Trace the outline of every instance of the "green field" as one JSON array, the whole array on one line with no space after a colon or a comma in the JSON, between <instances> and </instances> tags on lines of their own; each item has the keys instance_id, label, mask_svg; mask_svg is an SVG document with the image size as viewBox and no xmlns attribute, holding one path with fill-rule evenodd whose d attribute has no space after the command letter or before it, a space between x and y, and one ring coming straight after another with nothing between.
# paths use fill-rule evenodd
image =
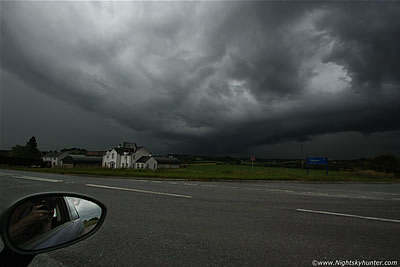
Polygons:
<instances>
[{"instance_id":1,"label":"green field","mask_svg":"<svg viewBox=\"0 0 400 267\"><path fill-rule=\"evenodd\" d=\"M253 172L251 166L241 165L217 164L210 163L208 164L203 163L201 164L195 164L179 169L161 169L156 171L131 169L103 169L75 168L71 169L63 168L12 168L18 170L35 171L49 173L82 175L112 177L112 176L121 177L128 177L171 178L178 178L192 180L279 180L302 181L343 181L366 182L400 182L400 178L391 174L383 173L370 170L336 171L329 171L328 177L324 170L310 170L310 175L307 175L306 169L267 167L254 166Z\"/></svg>"}]
</instances>

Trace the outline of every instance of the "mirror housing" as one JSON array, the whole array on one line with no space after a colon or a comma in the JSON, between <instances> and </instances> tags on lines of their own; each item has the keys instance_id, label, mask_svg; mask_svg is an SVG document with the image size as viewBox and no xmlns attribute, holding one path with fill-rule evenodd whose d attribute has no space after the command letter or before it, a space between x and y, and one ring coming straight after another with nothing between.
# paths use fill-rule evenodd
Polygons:
<instances>
[{"instance_id":1,"label":"mirror housing","mask_svg":"<svg viewBox=\"0 0 400 267\"><path fill-rule=\"evenodd\" d=\"M27 255L34 255L51 251L71 245L81 241L89 237L99 230L105 219L107 211L106 205L91 197L85 195L67 192L49 192L30 195L17 201L2 214L0 229L0 233L6 248L18 254Z\"/></svg>"}]
</instances>

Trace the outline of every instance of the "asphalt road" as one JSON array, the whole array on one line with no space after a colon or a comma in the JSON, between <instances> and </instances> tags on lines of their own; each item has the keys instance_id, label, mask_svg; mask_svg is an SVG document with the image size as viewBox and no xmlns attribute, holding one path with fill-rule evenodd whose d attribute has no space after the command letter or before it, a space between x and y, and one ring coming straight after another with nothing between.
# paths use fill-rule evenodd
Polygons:
<instances>
[{"instance_id":1,"label":"asphalt road","mask_svg":"<svg viewBox=\"0 0 400 267\"><path fill-rule=\"evenodd\" d=\"M400 184L332 184L251 182L245 183L215 182L162 181L143 179L116 179L70 176L0 170L0 209L2 210L19 198L32 193L48 191L66 191L87 194L103 202L108 208L108 215L102 227L94 236L67 248L37 256L30 266L259 266L312 266L312 260L397 260L400 264Z\"/></svg>"}]
</instances>

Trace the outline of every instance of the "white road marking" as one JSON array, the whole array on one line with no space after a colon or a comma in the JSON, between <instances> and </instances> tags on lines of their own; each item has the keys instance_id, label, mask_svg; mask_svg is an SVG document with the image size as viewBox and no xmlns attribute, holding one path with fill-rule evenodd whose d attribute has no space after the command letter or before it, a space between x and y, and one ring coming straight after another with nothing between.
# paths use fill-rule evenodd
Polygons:
<instances>
[{"instance_id":1,"label":"white road marking","mask_svg":"<svg viewBox=\"0 0 400 267\"><path fill-rule=\"evenodd\" d=\"M349 214L340 213L324 211L313 210L301 209L295 209L297 210L295 211L312 213L330 215L339 216L356 218L363 219L379 221L392 222L396 223L400 223L400 220L392 219L387 219L375 217L362 216Z\"/></svg>"},{"instance_id":2,"label":"white road marking","mask_svg":"<svg viewBox=\"0 0 400 267\"><path fill-rule=\"evenodd\" d=\"M56 183L59 182L64 182L61 180L50 179L38 177L24 176L13 176L14 178L23 179L39 181L50 182Z\"/></svg>"},{"instance_id":3,"label":"white road marking","mask_svg":"<svg viewBox=\"0 0 400 267\"><path fill-rule=\"evenodd\" d=\"M335 193L331 192L325 193L321 192L305 191L295 191L282 189L266 188L262 185L254 185L252 186L263 187L265 188L260 188L248 187L244 188L233 186L220 186L205 184L206 185L201 184L183 183L185 185L189 185L194 186L196 185L206 187L217 188L236 189L260 191L269 192L286 193L306 196L323 197L331 197L342 198L374 200L387 200L400 201L400 197L394 197L399 195L398 193L380 192L370 192L371 194L375 194L370 196L355 194L355 192L350 192L346 194L338 192L341 190L335 190L334 189ZM19 176L7 173L0 172L0 176L11 176L15 178L32 180L48 182L63 182L62 180L49 179L45 178L38 177L24 176ZM141 182L166 183L174 185L179 185L175 182L166 182L151 180L140 179L130 180L136 182ZM387 198L376 196L376 194L387 194ZM64 182L66 183L75 183L73 182ZM391 194L392 198L388 198ZM308 187L303 189L309 189Z\"/></svg>"},{"instance_id":4,"label":"white road marking","mask_svg":"<svg viewBox=\"0 0 400 267\"><path fill-rule=\"evenodd\" d=\"M162 183L164 182L158 181L151 181L154 183Z\"/></svg>"},{"instance_id":5,"label":"white road marking","mask_svg":"<svg viewBox=\"0 0 400 267\"><path fill-rule=\"evenodd\" d=\"M384 198L371 197L367 196L350 195L346 194L336 194L326 193L307 191L296 191L281 189L261 188L246 187L244 188L238 188L240 189L258 191L272 192L293 194L309 196L324 197L333 197L357 199L363 199L380 200L384 200ZM397 200L396 198L392 198L392 200ZM228 187L224 187L220 186L222 188L226 188Z\"/></svg>"},{"instance_id":6,"label":"white road marking","mask_svg":"<svg viewBox=\"0 0 400 267\"><path fill-rule=\"evenodd\" d=\"M189 198L191 199L192 197L193 196L176 194L171 193L167 193L161 192L151 191L136 189L129 188L117 187L103 185L89 184L85 184L86 186L91 187L96 187L101 188L118 190L135 192L142 193L152 194L159 195L169 196L174 197Z\"/></svg>"}]
</instances>

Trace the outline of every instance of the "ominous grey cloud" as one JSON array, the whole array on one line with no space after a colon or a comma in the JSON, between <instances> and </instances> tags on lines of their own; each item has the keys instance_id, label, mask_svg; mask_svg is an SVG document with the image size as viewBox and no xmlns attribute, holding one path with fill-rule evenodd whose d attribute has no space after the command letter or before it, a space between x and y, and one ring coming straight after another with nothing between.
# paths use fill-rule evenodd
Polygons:
<instances>
[{"instance_id":1,"label":"ominous grey cloud","mask_svg":"<svg viewBox=\"0 0 400 267\"><path fill-rule=\"evenodd\" d=\"M400 14L400 4L393 2L359 2L347 3L285 2L1 2L1 69L33 90L102 118L114 121L124 130L131 129L131 134L142 140L171 151L191 153L243 153L266 145L287 142L306 142L319 135L360 132L366 134L385 132L398 133L400 129L400 101L399 50L400 22L396 19ZM1 82L3 101L11 90L12 82L6 79ZM111 135L119 129L104 122L95 126ZM3 120L13 120L14 113L3 109ZM89 135L95 131L88 128L84 131ZM392 153L400 153L394 145Z\"/></svg>"},{"instance_id":2,"label":"ominous grey cloud","mask_svg":"<svg viewBox=\"0 0 400 267\"><path fill-rule=\"evenodd\" d=\"M389 3L369 2L365 3L355 2L329 7L329 16L322 18L316 23L320 29L327 32L330 36L335 38L334 46L330 52L326 54L322 61L327 62L334 62L343 66L352 80L352 85L355 90L363 90L380 91L386 87L398 89L399 83L400 64L398 59L400 58L400 52L396 44L400 43L400 21L397 19L400 13L400 5L397 3Z\"/></svg>"}]
</instances>

